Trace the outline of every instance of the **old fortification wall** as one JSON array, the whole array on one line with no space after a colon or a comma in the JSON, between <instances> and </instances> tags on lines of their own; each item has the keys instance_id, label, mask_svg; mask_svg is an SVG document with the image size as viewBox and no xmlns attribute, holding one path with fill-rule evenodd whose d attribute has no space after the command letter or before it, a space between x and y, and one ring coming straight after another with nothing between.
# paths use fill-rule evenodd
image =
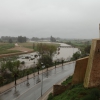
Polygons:
<instances>
[{"instance_id":1,"label":"old fortification wall","mask_svg":"<svg viewBox=\"0 0 100 100\"><path fill-rule=\"evenodd\" d=\"M84 83L84 87L88 87L86 88L91 87L95 87L100 85L100 40L96 39L95 38L92 42L92 44L90 54L88 63L85 76Z\"/></svg>"},{"instance_id":2,"label":"old fortification wall","mask_svg":"<svg viewBox=\"0 0 100 100\"><path fill-rule=\"evenodd\" d=\"M85 75L88 61L88 57L83 57L85 58L78 59L76 62L75 68L72 81L72 84L75 84L82 83L84 80Z\"/></svg>"}]
</instances>

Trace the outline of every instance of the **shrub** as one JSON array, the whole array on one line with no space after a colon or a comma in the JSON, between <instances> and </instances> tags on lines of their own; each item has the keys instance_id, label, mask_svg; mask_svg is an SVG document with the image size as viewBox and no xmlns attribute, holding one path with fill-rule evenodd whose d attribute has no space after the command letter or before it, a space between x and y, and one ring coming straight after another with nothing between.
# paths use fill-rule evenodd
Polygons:
<instances>
[{"instance_id":1,"label":"shrub","mask_svg":"<svg viewBox=\"0 0 100 100\"><path fill-rule=\"evenodd\" d=\"M50 93L47 100L52 100L53 99L53 95L54 94Z\"/></svg>"}]
</instances>

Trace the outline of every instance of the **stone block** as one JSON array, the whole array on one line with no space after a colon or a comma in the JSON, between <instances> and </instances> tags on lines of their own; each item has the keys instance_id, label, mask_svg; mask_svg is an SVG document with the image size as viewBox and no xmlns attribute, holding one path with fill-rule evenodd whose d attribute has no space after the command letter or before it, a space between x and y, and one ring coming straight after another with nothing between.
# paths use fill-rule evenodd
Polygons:
<instances>
[{"instance_id":1,"label":"stone block","mask_svg":"<svg viewBox=\"0 0 100 100\"><path fill-rule=\"evenodd\" d=\"M60 94L67 90L69 87L70 89L71 84L70 83L66 86L58 85L53 85L53 95L55 96Z\"/></svg>"}]
</instances>

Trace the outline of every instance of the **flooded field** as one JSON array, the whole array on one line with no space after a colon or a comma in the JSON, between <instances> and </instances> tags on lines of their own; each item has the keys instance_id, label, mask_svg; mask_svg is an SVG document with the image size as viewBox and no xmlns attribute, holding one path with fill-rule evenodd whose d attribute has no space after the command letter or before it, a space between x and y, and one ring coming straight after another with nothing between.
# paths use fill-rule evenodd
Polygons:
<instances>
[{"instance_id":1,"label":"flooded field","mask_svg":"<svg viewBox=\"0 0 100 100\"><path fill-rule=\"evenodd\" d=\"M25 63L24 69L25 68L36 66L34 65L36 64L38 59L40 58L38 57L34 59L34 55L38 53L34 52L33 53L25 54L20 55L18 59L19 60L22 62L23 60ZM72 57L73 53L77 52L78 50L78 48L66 48L68 47L64 48L61 47L59 53L60 51L60 54L59 55L55 55L53 58L53 60L55 60L59 59L60 60L61 59L68 60ZM60 43L59 42L60 46L70 46L64 43ZM48 43L50 43L49 41ZM46 43L47 43L47 42L46 41Z\"/></svg>"}]
</instances>

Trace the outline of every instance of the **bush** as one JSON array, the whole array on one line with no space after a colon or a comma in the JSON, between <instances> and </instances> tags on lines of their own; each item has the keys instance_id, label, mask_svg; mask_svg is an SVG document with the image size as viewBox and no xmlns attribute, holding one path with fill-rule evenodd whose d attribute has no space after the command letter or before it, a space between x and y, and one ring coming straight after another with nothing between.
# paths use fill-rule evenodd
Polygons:
<instances>
[{"instance_id":1,"label":"bush","mask_svg":"<svg viewBox=\"0 0 100 100\"><path fill-rule=\"evenodd\" d=\"M50 93L47 100L52 100L53 99L53 95L54 94Z\"/></svg>"},{"instance_id":2,"label":"bush","mask_svg":"<svg viewBox=\"0 0 100 100\"><path fill-rule=\"evenodd\" d=\"M71 83L72 79L72 76L69 76L66 80L61 83L61 85L68 85L66 84Z\"/></svg>"},{"instance_id":3,"label":"bush","mask_svg":"<svg viewBox=\"0 0 100 100\"><path fill-rule=\"evenodd\" d=\"M99 90L95 88L95 89L92 90L89 95L85 96L82 100L99 100L100 96L100 91Z\"/></svg>"}]
</instances>

